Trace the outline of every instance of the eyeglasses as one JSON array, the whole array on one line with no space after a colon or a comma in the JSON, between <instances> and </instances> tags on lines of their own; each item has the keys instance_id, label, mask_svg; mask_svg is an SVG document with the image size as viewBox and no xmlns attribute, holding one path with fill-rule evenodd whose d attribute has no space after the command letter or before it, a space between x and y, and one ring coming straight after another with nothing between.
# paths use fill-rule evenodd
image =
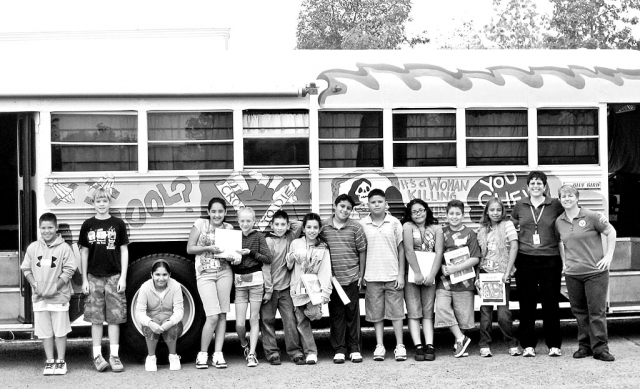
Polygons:
<instances>
[{"instance_id":1,"label":"eyeglasses","mask_svg":"<svg viewBox=\"0 0 640 389\"><path fill-rule=\"evenodd\" d=\"M412 215L417 216L422 214L426 212L427 211L423 208L416 210L411 212Z\"/></svg>"}]
</instances>

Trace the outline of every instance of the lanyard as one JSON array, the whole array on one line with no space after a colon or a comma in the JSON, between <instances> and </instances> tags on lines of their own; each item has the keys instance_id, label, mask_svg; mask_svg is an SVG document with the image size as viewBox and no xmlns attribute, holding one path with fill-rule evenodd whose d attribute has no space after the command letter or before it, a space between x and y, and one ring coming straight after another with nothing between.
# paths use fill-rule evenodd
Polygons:
<instances>
[{"instance_id":1,"label":"lanyard","mask_svg":"<svg viewBox=\"0 0 640 389\"><path fill-rule=\"evenodd\" d=\"M533 218L535 226L535 234L539 233L537 228L539 220L540 220L544 210L545 207L544 204L537 218L536 217L535 215L533 206L530 206L530 208Z\"/></svg>"}]
</instances>

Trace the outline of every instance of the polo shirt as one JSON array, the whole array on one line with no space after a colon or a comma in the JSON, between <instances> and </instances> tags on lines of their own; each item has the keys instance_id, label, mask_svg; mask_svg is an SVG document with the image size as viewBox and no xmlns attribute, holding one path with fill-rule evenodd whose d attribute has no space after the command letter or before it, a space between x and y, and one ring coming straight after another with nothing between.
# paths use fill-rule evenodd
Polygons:
<instances>
[{"instance_id":1,"label":"polo shirt","mask_svg":"<svg viewBox=\"0 0 640 389\"><path fill-rule=\"evenodd\" d=\"M333 273L340 285L346 286L359 280L360 272L360 259L359 254L366 251L367 247L367 241L362 225L350 219L345 222L344 226L340 228L336 228L333 223L333 215L322 222L323 226L322 233L329 245L332 268Z\"/></svg>"},{"instance_id":2,"label":"polo shirt","mask_svg":"<svg viewBox=\"0 0 640 389\"><path fill-rule=\"evenodd\" d=\"M601 234L607 227L609 223L603 223L599 221L600 216L595 212L581 208L578 214L571 222L565 212L556 221L557 234L564 246L565 259L566 269L565 273L569 275L587 275L599 273L605 271L598 268L597 264L604 256Z\"/></svg>"},{"instance_id":3,"label":"polo shirt","mask_svg":"<svg viewBox=\"0 0 640 389\"><path fill-rule=\"evenodd\" d=\"M366 282L384 282L395 281L399 275L398 252L398 247L403 239L403 233L402 226L399 220L387 213L384 219L380 225L376 225L372 220L370 214L359 221L363 227L367 242L366 261L365 275L364 278Z\"/></svg>"},{"instance_id":4,"label":"polo shirt","mask_svg":"<svg viewBox=\"0 0 640 389\"><path fill-rule=\"evenodd\" d=\"M511 220L516 228L520 228L518 235L519 249L519 253L535 256L555 256L559 255L558 241L555 231L555 222L558 216L565 211L558 199L545 196L544 202L537 207L533 207L529 198L522 199L516 203L511 215ZM536 227L532 212L532 208L536 218L539 218L537 229L540 239L540 244L536 245L533 244L533 237Z\"/></svg>"}]
</instances>

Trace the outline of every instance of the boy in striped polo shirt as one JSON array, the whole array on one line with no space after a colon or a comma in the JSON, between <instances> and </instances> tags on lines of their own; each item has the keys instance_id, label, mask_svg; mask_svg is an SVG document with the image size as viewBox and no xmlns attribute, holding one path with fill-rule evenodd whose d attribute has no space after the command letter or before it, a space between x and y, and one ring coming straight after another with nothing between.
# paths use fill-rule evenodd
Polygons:
<instances>
[{"instance_id":1,"label":"boy in striped polo shirt","mask_svg":"<svg viewBox=\"0 0 640 389\"><path fill-rule=\"evenodd\" d=\"M350 300L349 304L344 305L334 287L329 304L330 330L330 340L335 353L333 362L339 364L344 363L347 350L350 360L355 363L362 362L362 357L360 351L360 325L359 292L364 273L364 265L367 243L363 228L360 224L349 219L351 213L355 205L354 201L346 194L341 194L334 201L334 214L323 221L322 233L327 241L331 251L332 272Z\"/></svg>"},{"instance_id":2,"label":"boy in striped polo shirt","mask_svg":"<svg viewBox=\"0 0 640 389\"><path fill-rule=\"evenodd\" d=\"M403 229L399 220L386 212L387 204L384 191L377 189L372 189L368 195L368 203L371 213L360 221L367 239L366 266L364 276L366 288L365 300L366 320L374 324L377 344L374 353L373 359L377 361L383 361L386 353L383 343L384 325L384 320L391 320L393 327L397 345L394 351L396 361L406 361L406 349L403 343L404 300L405 264L404 248L402 244L403 238Z\"/></svg>"}]
</instances>

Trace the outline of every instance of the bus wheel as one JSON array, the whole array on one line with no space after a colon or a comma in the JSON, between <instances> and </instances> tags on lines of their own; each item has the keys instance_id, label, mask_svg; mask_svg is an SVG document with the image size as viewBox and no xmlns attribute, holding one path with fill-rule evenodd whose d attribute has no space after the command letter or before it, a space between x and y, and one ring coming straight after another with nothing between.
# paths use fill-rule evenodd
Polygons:
<instances>
[{"instance_id":1,"label":"bus wheel","mask_svg":"<svg viewBox=\"0 0 640 389\"><path fill-rule=\"evenodd\" d=\"M199 348L201 330L206 319L197 289L194 265L193 261L175 254L153 254L138 259L129 265L126 295L129 308L127 312L127 323L122 326L122 333L121 346L136 355L142 357L147 355L146 341L142 333L142 325L136 319L134 314L139 290L142 284L151 278L150 276L152 265L157 260L165 260L171 269L171 277L182 285L183 298L184 302L183 333L177 342L177 353L185 360L190 360L194 358ZM160 363L167 362L168 350L161 337L156 352Z\"/></svg>"}]
</instances>

